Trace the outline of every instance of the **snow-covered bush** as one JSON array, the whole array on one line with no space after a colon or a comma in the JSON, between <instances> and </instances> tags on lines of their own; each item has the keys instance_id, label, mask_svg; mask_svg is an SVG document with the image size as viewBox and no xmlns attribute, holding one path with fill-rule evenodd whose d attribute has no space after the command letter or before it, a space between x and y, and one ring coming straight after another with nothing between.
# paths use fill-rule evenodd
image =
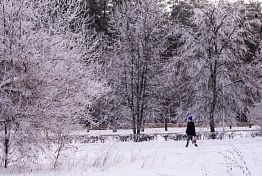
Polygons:
<instances>
[{"instance_id":1,"label":"snow-covered bush","mask_svg":"<svg viewBox=\"0 0 262 176\"><path fill-rule=\"evenodd\" d=\"M80 130L79 119L85 117L88 121L89 116L86 110L94 100L102 94L107 91L102 80L96 81L94 68L97 68L96 57L100 55L91 47L97 43L98 39L88 29L86 22L87 18L78 18L77 26L72 26L72 22L76 17L79 6L73 1L68 1L68 9L63 11L58 9L64 7L64 2L57 3L49 0L38 1L30 0L21 1L11 0L0 2L1 7L0 12L0 17L2 22L0 25L0 39L1 41L0 48L0 130L1 150L0 155L3 160L3 164L6 168L10 162L10 164L16 165L30 158L38 156L40 150L44 150L49 144L58 146L56 156L56 160L67 143L66 137L73 131Z\"/></svg>"}]
</instances>

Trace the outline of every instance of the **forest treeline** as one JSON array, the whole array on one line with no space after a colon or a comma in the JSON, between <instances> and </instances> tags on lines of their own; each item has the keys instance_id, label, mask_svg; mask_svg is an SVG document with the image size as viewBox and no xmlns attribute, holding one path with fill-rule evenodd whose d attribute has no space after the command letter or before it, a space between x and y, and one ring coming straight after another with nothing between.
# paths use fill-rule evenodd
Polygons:
<instances>
[{"instance_id":1,"label":"forest treeline","mask_svg":"<svg viewBox=\"0 0 262 176\"><path fill-rule=\"evenodd\" d=\"M1 162L6 168L10 164L21 164L24 160L39 156L39 152L57 146L54 165L56 167L60 153L65 146L66 137L82 127L91 128L102 124L109 128L131 128L137 138L147 122L155 123L171 121L175 123L185 123L187 115L193 115L195 123L199 126L209 127L211 132L215 132L215 128L224 125L233 125L238 121L245 121L262 126L261 90L262 82L262 4L258 1L251 2L222 0L215 3L203 0L171 0L167 1L159 0L1 0L0 4L0 155Z\"/></svg>"}]
</instances>

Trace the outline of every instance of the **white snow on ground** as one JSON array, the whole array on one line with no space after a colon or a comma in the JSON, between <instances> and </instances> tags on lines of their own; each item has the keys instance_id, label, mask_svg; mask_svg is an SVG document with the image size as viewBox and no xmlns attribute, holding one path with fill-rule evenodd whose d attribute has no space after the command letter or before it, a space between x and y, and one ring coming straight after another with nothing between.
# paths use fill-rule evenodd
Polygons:
<instances>
[{"instance_id":1,"label":"white snow on ground","mask_svg":"<svg viewBox=\"0 0 262 176\"><path fill-rule=\"evenodd\" d=\"M157 141L136 143L132 142L126 142L83 144L78 144L77 150L66 151L61 159L60 167L55 170L48 169L44 170L44 166L37 166L41 170L35 171L21 171L21 173L17 173L17 169L12 169L6 170L0 167L0 176L135 176L221 176L226 176L231 174L235 176L249 175L256 176L261 176L262 162L262 138L243 138L227 140L204 140L198 141L199 147L195 147L191 144L188 148L185 148L185 141Z\"/></svg>"}]
</instances>

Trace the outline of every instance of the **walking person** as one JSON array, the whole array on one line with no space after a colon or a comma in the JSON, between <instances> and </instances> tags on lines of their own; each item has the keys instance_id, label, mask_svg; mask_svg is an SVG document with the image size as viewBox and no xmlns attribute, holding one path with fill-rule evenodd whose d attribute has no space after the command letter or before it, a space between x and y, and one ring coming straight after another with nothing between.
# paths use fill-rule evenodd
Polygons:
<instances>
[{"instance_id":1,"label":"walking person","mask_svg":"<svg viewBox=\"0 0 262 176\"><path fill-rule=\"evenodd\" d=\"M187 127L186 131L187 137L187 142L186 147L188 147L190 141L192 141L193 144L197 147L196 141L196 137L195 126L193 121L193 117L191 116L189 116L188 119Z\"/></svg>"}]
</instances>

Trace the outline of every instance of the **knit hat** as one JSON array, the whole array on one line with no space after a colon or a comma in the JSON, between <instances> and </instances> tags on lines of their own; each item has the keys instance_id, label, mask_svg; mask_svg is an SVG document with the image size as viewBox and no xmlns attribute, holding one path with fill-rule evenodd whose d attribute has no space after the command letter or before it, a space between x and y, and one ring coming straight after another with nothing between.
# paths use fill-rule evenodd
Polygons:
<instances>
[{"instance_id":1,"label":"knit hat","mask_svg":"<svg viewBox=\"0 0 262 176\"><path fill-rule=\"evenodd\" d=\"M191 121L192 121L192 116L188 116L188 120Z\"/></svg>"}]
</instances>

